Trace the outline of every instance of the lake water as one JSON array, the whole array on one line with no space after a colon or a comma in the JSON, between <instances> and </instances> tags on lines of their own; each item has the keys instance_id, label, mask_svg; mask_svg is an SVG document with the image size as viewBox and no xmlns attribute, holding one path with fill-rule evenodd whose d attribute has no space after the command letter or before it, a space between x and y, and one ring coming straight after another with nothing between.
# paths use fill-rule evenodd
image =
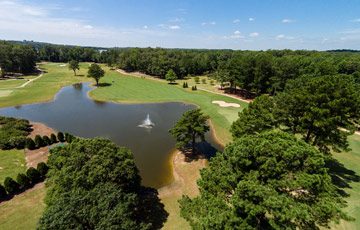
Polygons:
<instances>
[{"instance_id":1,"label":"lake water","mask_svg":"<svg viewBox=\"0 0 360 230\"><path fill-rule=\"evenodd\" d=\"M101 102L90 99L87 95L92 88L87 86L91 83L78 84L62 88L52 101L41 103L25 105L0 109L0 115L5 116L9 116L28 119L33 122L40 122L58 131L67 132L79 137L88 138L101 137L108 138L120 146L124 146L130 149L134 155L134 159L141 172L142 180L142 185L157 188L162 187L170 183L173 179L171 164L171 157L175 150L175 141L168 132L180 118L184 112L196 108L196 106L179 102L158 103L146 104L120 104L108 102ZM206 136L206 143L199 143L200 150L209 155L214 155L217 149L221 149L221 147L214 139L210 131ZM147 114L155 125L150 129L138 127L146 118Z\"/></svg>"}]
</instances>

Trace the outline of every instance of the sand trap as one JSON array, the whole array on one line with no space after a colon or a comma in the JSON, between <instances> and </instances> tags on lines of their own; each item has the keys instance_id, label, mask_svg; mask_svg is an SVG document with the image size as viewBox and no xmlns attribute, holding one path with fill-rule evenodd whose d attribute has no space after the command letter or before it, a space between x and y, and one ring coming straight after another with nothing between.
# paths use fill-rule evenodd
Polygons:
<instances>
[{"instance_id":1,"label":"sand trap","mask_svg":"<svg viewBox=\"0 0 360 230\"><path fill-rule=\"evenodd\" d=\"M222 107L238 107L236 108L240 107L240 105L235 103L227 103L223 101L212 101L212 103L217 104L218 104Z\"/></svg>"},{"instance_id":2,"label":"sand trap","mask_svg":"<svg viewBox=\"0 0 360 230\"><path fill-rule=\"evenodd\" d=\"M5 97L11 94L13 90L0 90L0 97Z\"/></svg>"},{"instance_id":3,"label":"sand trap","mask_svg":"<svg viewBox=\"0 0 360 230\"><path fill-rule=\"evenodd\" d=\"M63 67L67 65L65 64L62 64L58 66Z\"/></svg>"}]
</instances>

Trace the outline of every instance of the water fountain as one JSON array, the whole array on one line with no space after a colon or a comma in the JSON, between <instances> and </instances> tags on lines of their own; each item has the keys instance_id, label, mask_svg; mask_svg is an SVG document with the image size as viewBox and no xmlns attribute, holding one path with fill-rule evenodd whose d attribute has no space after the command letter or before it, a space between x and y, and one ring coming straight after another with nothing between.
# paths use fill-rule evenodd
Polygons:
<instances>
[{"instance_id":1,"label":"water fountain","mask_svg":"<svg viewBox=\"0 0 360 230\"><path fill-rule=\"evenodd\" d=\"M152 128L154 126L154 122L153 124L150 119L149 114L147 114L147 118L144 120L142 124L138 125L138 127L148 128Z\"/></svg>"}]
</instances>

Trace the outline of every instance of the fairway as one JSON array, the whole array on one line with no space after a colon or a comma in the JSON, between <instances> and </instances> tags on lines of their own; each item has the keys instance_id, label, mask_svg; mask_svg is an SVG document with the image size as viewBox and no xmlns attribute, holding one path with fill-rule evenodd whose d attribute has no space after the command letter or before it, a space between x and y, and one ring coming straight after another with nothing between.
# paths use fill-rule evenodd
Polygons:
<instances>
[{"instance_id":1,"label":"fairway","mask_svg":"<svg viewBox=\"0 0 360 230\"><path fill-rule=\"evenodd\" d=\"M11 88L20 86L26 82L28 80L8 80L4 81L0 81L0 89L7 88Z\"/></svg>"}]
</instances>

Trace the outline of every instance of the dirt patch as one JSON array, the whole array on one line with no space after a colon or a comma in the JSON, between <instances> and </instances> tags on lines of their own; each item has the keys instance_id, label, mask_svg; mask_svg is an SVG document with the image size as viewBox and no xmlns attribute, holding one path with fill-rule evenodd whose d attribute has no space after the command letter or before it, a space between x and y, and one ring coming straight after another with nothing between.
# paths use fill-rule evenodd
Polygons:
<instances>
[{"instance_id":1,"label":"dirt patch","mask_svg":"<svg viewBox=\"0 0 360 230\"><path fill-rule=\"evenodd\" d=\"M212 101L212 103L217 104L222 107L236 107L236 108L240 107L240 105L236 103L229 103L222 101Z\"/></svg>"},{"instance_id":2,"label":"dirt patch","mask_svg":"<svg viewBox=\"0 0 360 230\"><path fill-rule=\"evenodd\" d=\"M33 130L28 137L32 138L34 139L36 135L45 136L45 135L50 137L50 136L53 132L56 135L57 132L54 130L41 123L32 122L29 124L33 126L31 127Z\"/></svg>"}]
</instances>

